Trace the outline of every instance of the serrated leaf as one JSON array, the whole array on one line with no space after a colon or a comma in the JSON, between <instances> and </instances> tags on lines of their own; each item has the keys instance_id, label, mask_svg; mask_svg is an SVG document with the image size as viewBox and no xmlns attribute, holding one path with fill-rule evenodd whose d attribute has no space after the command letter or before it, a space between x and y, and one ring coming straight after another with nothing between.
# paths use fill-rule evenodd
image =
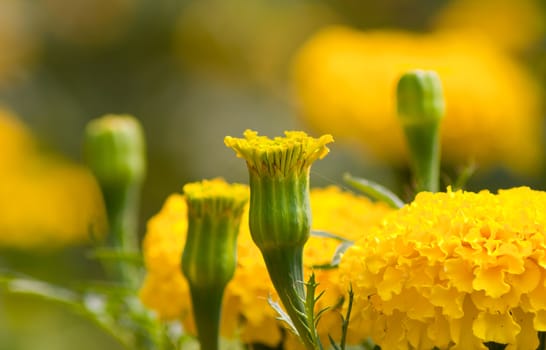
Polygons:
<instances>
[{"instance_id":1,"label":"serrated leaf","mask_svg":"<svg viewBox=\"0 0 546 350\"><path fill-rule=\"evenodd\" d=\"M315 316L315 327L317 327L320 319L323 314L327 311L330 310L330 307L326 307L320 310L319 310Z\"/></svg>"},{"instance_id":2,"label":"serrated leaf","mask_svg":"<svg viewBox=\"0 0 546 350\"><path fill-rule=\"evenodd\" d=\"M375 200L383 202L395 209L399 209L406 204L395 194L391 191L385 187L375 182L362 178L357 178L347 173L343 175L344 181L354 188L358 190L364 194Z\"/></svg>"},{"instance_id":3,"label":"serrated leaf","mask_svg":"<svg viewBox=\"0 0 546 350\"><path fill-rule=\"evenodd\" d=\"M295 335L299 337L299 334L295 326L292 321L288 315L282 308L278 302L274 301L271 297L272 296L268 296L268 304L276 311L278 316L277 319L284 322L288 325L288 327Z\"/></svg>"}]
</instances>

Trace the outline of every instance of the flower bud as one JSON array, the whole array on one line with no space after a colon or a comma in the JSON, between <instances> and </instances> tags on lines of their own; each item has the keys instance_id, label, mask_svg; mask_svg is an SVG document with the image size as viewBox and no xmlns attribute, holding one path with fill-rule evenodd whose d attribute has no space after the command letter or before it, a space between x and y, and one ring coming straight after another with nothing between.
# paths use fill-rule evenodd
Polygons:
<instances>
[{"instance_id":1,"label":"flower bud","mask_svg":"<svg viewBox=\"0 0 546 350\"><path fill-rule=\"evenodd\" d=\"M220 179L208 180L186 184L184 188L188 210L188 227L187 238L182 257L182 270L189 283L196 325L201 348L213 350L218 349L219 329L223 293L228 282L232 279L236 266L236 242L243 210L248 200L248 186L237 184L231 185Z\"/></svg>"},{"instance_id":2,"label":"flower bud","mask_svg":"<svg viewBox=\"0 0 546 350\"><path fill-rule=\"evenodd\" d=\"M136 119L128 115L107 115L89 122L85 130L84 155L89 166L102 186L110 187L115 186L124 186L135 183L140 183L144 180L146 169L146 162L144 134L140 124Z\"/></svg>"},{"instance_id":3,"label":"flower bud","mask_svg":"<svg viewBox=\"0 0 546 350\"><path fill-rule=\"evenodd\" d=\"M445 111L445 106L441 83L437 74L433 71L414 70L403 75L398 82L397 91L397 107L399 119L403 127L407 142L409 147L411 163L416 182L417 191L426 191L437 192L439 187L440 153L439 133L440 123Z\"/></svg>"},{"instance_id":4,"label":"flower bud","mask_svg":"<svg viewBox=\"0 0 546 350\"><path fill-rule=\"evenodd\" d=\"M443 118L445 111L445 106L441 82L437 73L433 71L418 70L414 70L404 74L400 79L397 86L397 107L399 118L403 125L412 125L438 122Z\"/></svg>"},{"instance_id":5,"label":"flower bud","mask_svg":"<svg viewBox=\"0 0 546 350\"><path fill-rule=\"evenodd\" d=\"M309 174L311 165L315 160L323 158L329 151L325 145L333 141L332 135L325 135L319 138L313 138L300 131L285 132L286 136L270 139L250 130L246 130L243 139L225 137L225 144L236 151L237 155L246 160L249 173L250 193L249 223L252 237L262 254L272 282L300 337L308 349L315 348L312 332L314 325L310 325L305 315L305 296L303 276L302 255L303 248L310 235L311 215L309 200Z\"/></svg>"}]
</instances>

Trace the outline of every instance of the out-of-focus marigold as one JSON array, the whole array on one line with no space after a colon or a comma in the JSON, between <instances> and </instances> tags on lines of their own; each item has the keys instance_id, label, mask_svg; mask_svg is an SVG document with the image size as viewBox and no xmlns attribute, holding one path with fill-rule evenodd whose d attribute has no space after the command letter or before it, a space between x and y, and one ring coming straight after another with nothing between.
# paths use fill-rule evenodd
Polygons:
<instances>
[{"instance_id":1,"label":"out-of-focus marigold","mask_svg":"<svg viewBox=\"0 0 546 350\"><path fill-rule=\"evenodd\" d=\"M546 331L546 193L521 187L493 193L486 191L476 193L460 191L434 194L427 192L420 193L412 203L386 217L382 224L368 231L342 257L340 272L342 280L353 285L355 296L354 311L361 327L360 331L370 334L373 340L384 349L486 349L484 342L507 344L506 349L535 350L538 345L537 331Z\"/></svg>"},{"instance_id":2,"label":"out-of-focus marigold","mask_svg":"<svg viewBox=\"0 0 546 350\"><path fill-rule=\"evenodd\" d=\"M540 94L537 86L518 64L488 41L475 36L453 33L442 33L423 35L392 31L363 32L343 27L329 27L314 35L299 51L294 60L294 84L301 115L308 124L320 132L329 132L337 138L355 140L374 156L396 164L406 162L407 152L402 131L397 119L395 97L396 83L404 72L414 69L435 70L443 83L446 103L446 114L441 127L442 159L445 164L459 165L474 161L482 168L499 163L521 172L531 172L541 160L540 150L541 130Z\"/></svg>"},{"instance_id":3,"label":"out-of-focus marigold","mask_svg":"<svg viewBox=\"0 0 546 350\"><path fill-rule=\"evenodd\" d=\"M188 286L180 270L180 260L187 230L186 204L182 195L173 194L167 200L161 211L149 221L144 243L144 255L148 274L140 293L143 303L157 312L162 319L169 320L177 319L182 321L189 330L193 332L193 322L191 318ZM253 242L247 225L241 224L238 242L238 260L235 275L225 290L222 318L222 334L227 337L239 337L243 343L260 343L276 347L283 339L281 323L276 320L277 314L268 304L267 300L270 294L275 301L277 297L258 249ZM355 239L367 226L377 224L391 209L385 205L372 203L368 199L345 192L335 187L330 187L323 189L311 189L311 206L314 216L313 229L327 231L349 239ZM311 236L304 249L304 263L307 275L312 270L312 266L322 265L329 263L339 243L339 241ZM319 290L327 290L317 304L317 308L339 305L347 291L340 285L336 268L328 270L315 270ZM328 343L328 333L338 340L341 327L339 311L335 308L325 313L319 325L319 332L324 342ZM291 334L285 341L287 348L294 349L304 348ZM349 333L349 341L356 343L363 339L361 334ZM248 222L248 208L246 210L241 223Z\"/></svg>"},{"instance_id":4,"label":"out-of-focus marigold","mask_svg":"<svg viewBox=\"0 0 546 350\"><path fill-rule=\"evenodd\" d=\"M57 155L42 151L31 133L21 121L12 113L0 108L0 183L0 246L21 249L37 248L42 249L56 248L71 244L89 243L91 235L105 236L107 226L105 209L100 189L90 171Z\"/></svg>"}]
</instances>

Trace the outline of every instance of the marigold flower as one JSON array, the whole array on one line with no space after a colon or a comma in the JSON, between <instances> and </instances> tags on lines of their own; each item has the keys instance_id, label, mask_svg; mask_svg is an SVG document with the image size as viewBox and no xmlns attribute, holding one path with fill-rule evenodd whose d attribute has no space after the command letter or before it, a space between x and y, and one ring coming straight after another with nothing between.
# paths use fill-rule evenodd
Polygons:
<instances>
[{"instance_id":1,"label":"marigold flower","mask_svg":"<svg viewBox=\"0 0 546 350\"><path fill-rule=\"evenodd\" d=\"M284 132L286 136L272 139L258 135L256 131L246 130L243 138L225 137L225 145L235 150L237 156L245 159L248 168L251 193L249 215L249 225L252 238L262 253L268 272L278 294L300 338L308 349L316 349L317 337L314 326L305 312L305 293L303 276L302 255L304 245L310 235L311 216L309 198L309 173L313 162L324 157L330 151L325 145L333 141L332 135L324 135L319 138L312 138L303 132L293 131Z\"/></svg>"},{"instance_id":2,"label":"marigold flower","mask_svg":"<svg viewBox=\"0 0 546 350\"><path fill-rule=\"evenodd\" d=\"M194 333L188 285L180 270L180 259L185 240L187 227L187 210L183 195L173 194L166 201L160 212L149 220L143 250L147 272L147 276L140 292L140 297L144 304L155 311L164 320L180 319L189 331ZM283 339L283 326L276 318L276 312L268 305L267 298L277 299L274 289L259 251L253 242L247 225L241 225L237 246L237 267L233 278L226 287L223 304L221 333L228 338L239 337L245 343L261 343L275 348ZM392 209L381 203L372 203L368 199L345 192L333 186L328 188L311 190L311 208L314 214L313 229L327 231L352 240L356 239L365 227L378 223ZM313 266L329 263L339 243L335 240L311 236L304 249L304 260L305 272L308 276ZM326 290L325 294L319 301L317 308L338 305L347 292L339 282L336 269L326 270L315 269L315 273L319 286L319 290ZM324 344L328 344L328 333L338 340L341 327L339 309L333 308L324 315L319 325L319 333ZM292 334L285 338L286 347L290 349L302 349L302 345ZM353 345L363 340L362 335L350 330L349 339ZM242 222L248 222L248 206L244 212Z\"/></svg>"},{"instance_id":3,"label":"marigold flower","mask_svg":"<svg viewBox=\"0 0 546 350\"><path fill-rule=\"evenodd\" d=\"M520 51L532 48L542 40L546 26L544 22L544 13L539 1L531 0L521 0L517 1L507 0L483 0L479 1L465 0L455 0L448 3L437 15L434 22L436 30L454 30L458 32L465 31L475 35L483 35L499 46L515 51Z\"/></svg>"},{"instance_id":4,"label":"marigold flower","mask_svg":"<svg viewBox=\"0 0 546 350\"><path fill-rule=\"evenodd\" d=\"M40 150L29 130L10 112L0 109L0 181L0 233L0 246L22 249L35 248L43 249L60 247L72 244L88 243L93 234L96 238L104 236L107 224L105 209L99 187L91 173L85 168L56 155Z\"/></svg>"},{"instance_id":5,"label":"marigold flower","mask_svg":"<svg viewBox=\"0 0 546 350\"><path fill-rule=\"evenodd\" d=\"M501 164L521 172L531 172L541 161L541 117L539 88L516 62L488 41L475 36L451 33L442 33L423 35L392 31L362 32L343 27L329 27L316 34L301 48L294 61L294 76L295 90L302 118L317 131L328 131L338 138L355 140L376 157L399 165L407 161L407 150L401 127L397 119L395 98L396 82L403 73L412 69L436 70L442 82L446 104L446 113L441 126L442 162L456 166L474 160L481 168Z\"/></svg>"},{"instance_id":6,"label":"marigold flower","mask_svg":"<svg viewBox=\"0 0 546 350\"><path fill-rule=\"evenodd\" d=\"M355 295L354 311L360 322L360 331L371 335L374 341L384 349L438 348L443 349L486 349L484 342L507 344L507 349L536 349L538 345L537 332L546 330L544 319L546 305L544 297L546 290L546 193L522 187L499 191L497 195L486 191L476 193L459 191L443 193L420 192L412 203L386 217L381 225L366 231L362 238L343 255L339 271L345 283L351 282Z\"/></svg>"}]
</instances>

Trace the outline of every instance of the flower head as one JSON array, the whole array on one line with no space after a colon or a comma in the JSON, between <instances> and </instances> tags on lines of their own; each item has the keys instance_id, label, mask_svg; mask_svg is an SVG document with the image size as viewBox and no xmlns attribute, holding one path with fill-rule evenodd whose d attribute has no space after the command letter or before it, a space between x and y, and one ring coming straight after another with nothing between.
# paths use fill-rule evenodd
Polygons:
<instances>
[{"instance_id":1,"label":"flower head","mask_svg":"<svg viewBox=\"0 0 546 350\"><path fill-rule=\"evenodd\" d=\"M318 159L322 159L330 151L325 145L334 141L331 135L324 135L317 139L310 137L305 133L300 131L285 131L285 137L277 137L270 139L265 136L258 136L257 132L250 130L245 130L243 139L227 136L225 139L225 144L236 151L238 157L244 158L246 160L250 170L256 172L262 176L275 176L286 177L291 176L295 173L303 173L307 172L312 163Z\"/></svg>"},{"instance_id":2,"label":"flower head","mask_svg":"<svg viewBox=\"0 0 546 350\"><path fill-rule=\"evenodd\" d=\"M189 330L193 329L188 285L180 270L180 259L186 238L187 222L187 208L183 195L175 194L169 197L160 212L149 221L143 249L147 271L147 275L140 293L141 300L150 308L156 311L161 318L166 320L181 319ZM223 305L222 332L225 337L239 336L244 343L261 343L275 348L283 339L282 325L276 318L276 312L268 305L267 297L277 298L259 250L253 242L247 225L241 225L237 246L237 267L233 278L226 287ZM386 205L372 203L365 198L342 191L334 186L329 188L311 190L311 206L315 216L313 229L327 231L352 240L356 239L367 226L376 224L391 210ZM304 249L304 263L306 276L312 271L314 266L328 264L340 242L334 240L311 236ZM339 277L335 269L325 270L314 269L320 290L326 290L325 294L319 301L318 308L339 305L346 292L339 282ZM341 328L339 310L334 307L324 315L319 325L319 333L322 339L327 342L328 333L336 339ZM363 339L361 335L355 332L350 334L351 343L355 344ZM284 340L298 349L302 349L301 343L294 341L294 336ZM248 206L244 211L242 222L248 222Z\"/></svg>"},{"instance_id":3,"label":"flower head","mask_svg":"<svg viewBox=\"0 0 546 350\"><path fill-rule=\"evenodd\" d=\"M501 164L520 172L531 171L541 162L541 126L540 93L535 83L517 63L489 42L472 35L445 33L423 35L392 31L363 32L343 27L329 27L316 34L301 48L294 61L294 83L301 116L314 130L331 132L336 138L355 140L377 158L397 164L407 162L407 152L401 127L396 116L395 90L398 79L405 72L412 69L436 70L442 82L446 104L446 113L441 126L442 161L447 165L460 165L474 160L481 168Z\"/></svg>"},{"instance_id":4,"label":"flower head","mask_svg":"<svg viewBox=\"0 0 546 350\"><path fill-rule=\"evenodd\" d=\"M302 341L308 349L316 349L318 339L310 316L306 313L302 258L303 247L309 237L311 220L309 197L309 174L312 163L326 155L328 151L326 144L333 141L332 135L325 135L317 139L313 138L302 132L293 131L285 132L285 137L277 137L273 139L258 136L255 131L245 130L244 139L225 137L225 145L235 150L238 156L244 158L247 163L251 193L249 215L249 225L252 238L262 253L268 272L283 305Z\"/></svg>"},{"instance_id":5,"label":"flower head","mask_svg":"<svg viewBox=\"0 0 546 350\"><path fill-rule=\"evenodd\" d=\"M194 318L197 328L199 340L203 349L217 350L219 346L219 330L223 296L226 285L232 279L236 266L236 243L243 209L248 200L248 187L240 184L228 184L222 179L215 179L186 184L183 189L185 194L188 208L188 230L182 258L182 270L189 283L194 313Z\"/></svg>"},{"instance_id":6,"label":"flower head","mask_svg":"<svg viewBox=\"0 0 546 350\"><path fill-rule=\"evenodd\" d=\"M546 269L546 193L521 187L493 194L487 191L476 193L459 191L443 193L420 193L412 203L386 217L381 225L367 231L355 245L347 250L341 261L340 270L345 282L351 282L355 293L355 310L363 328L381 348L404 349L414 348L485 349L484 342L508 344L508 349L535 349L538 345L537 331L546 331L544 318L546 307L544 301Z\"/></svg>"}]
</instances>

